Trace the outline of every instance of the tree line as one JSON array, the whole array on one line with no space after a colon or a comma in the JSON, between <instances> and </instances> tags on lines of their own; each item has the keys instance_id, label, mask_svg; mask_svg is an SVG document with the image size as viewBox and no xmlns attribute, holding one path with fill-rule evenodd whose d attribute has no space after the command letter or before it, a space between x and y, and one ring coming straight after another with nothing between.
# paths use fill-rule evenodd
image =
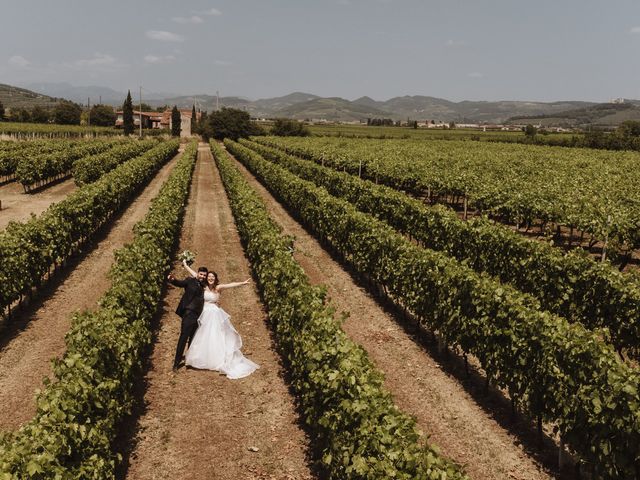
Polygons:
<instances>
[{"instance_id":1,"label":"tree line","mask_svg":"<svg viewBox=\"0 0 640 480\"><path fill-rule=\"evenodd\" d=\"M207 140L211 138L218 139L230 138L234 140L258 135L295 136L309 136L310 132L303 122L292 119L278 118L266 129L252 120L248 112L237 109L224 107L220 110L212 112L197 112L193 105L191 115L191 133L202 135ZM7 109L0 103L0 121L32 123L51 123L65 125L79 125L83 123L98 126L114 127L118 115L112 106L100 104L93 105L89 110L74 102L63 101L50 108L36 106L30 109L25 108ZM134 104L129 90L122 105L123 131L124 135L131 135L135 133ZM181 136L181 115L175 104L171 111L171 135L175 137ZM163 112L170 107L166 105L155 109L144 103L137 106L143 111Z\"/></svg>"},{"instance_id":2,"label":"tree line","mask_svg":"<svg viewBox=\"0 0 640 480\"><path fill-rule=\"evenodd\" d=\"M80 125L83 120L95 126L114 126L116 115L113 107L101 104L93 105L88 111L83 109L80 105L67 101L62 101L52 107L47 108L40 106L35 106L31 108L5 108L0 101L0 121L5 121L25 123L40 123L44 124L51 123L63 125Z\"/></svg>"},{"instance_id":3,"label":"tree line","mask_svg":"<svg viewBox=\"0 0 640 480\"><path fill-rule=\"evenodd\" d=\"M528 125L522 129L526 137L523 139L518 139L518 143L529 143L553 146L576 147L610 150L631 150L640 151L640 121L628 120L621 123L615 130L611 132L596 128L591 128L581 135L567 135L560 137L549 137L547 138L544 131L540 131L532 125Z\"/></svg>"}]
</instances>

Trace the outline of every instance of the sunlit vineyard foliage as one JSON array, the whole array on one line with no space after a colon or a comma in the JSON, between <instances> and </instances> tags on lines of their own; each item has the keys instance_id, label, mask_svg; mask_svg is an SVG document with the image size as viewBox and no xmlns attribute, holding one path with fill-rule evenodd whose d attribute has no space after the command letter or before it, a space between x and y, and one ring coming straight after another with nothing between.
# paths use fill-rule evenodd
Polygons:
<instances>
[{"instance_id":1,"label":"sunlit vineyard foliage","mask_svg":"<svg viewBox=\"0 0 640 480\"><path fill-rule=\"evenodd\" d=\"M266 137L257 141L281 148L291 153L356 174L382 184L418 195L428 196L431 201L449 203L467 200L469 209L488 214L504 222L529 227L536 224L551 230L563 226L582 232L594 243L601 242L613 253L628 255L630 251L640 247L640 154L633 152L618 152L584 149L481 142L448 141L386 140L324 138L292 138Z\"/></svg>"}]
</instances>

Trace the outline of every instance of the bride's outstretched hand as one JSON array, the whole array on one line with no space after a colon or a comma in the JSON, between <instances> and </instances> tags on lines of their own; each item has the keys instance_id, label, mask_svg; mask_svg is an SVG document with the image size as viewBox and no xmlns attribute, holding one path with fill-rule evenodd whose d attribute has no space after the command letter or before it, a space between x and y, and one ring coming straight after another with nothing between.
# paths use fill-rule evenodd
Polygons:
<instances>
[{"instance_id":1,"label":"bride's outstretched hand","mask_svg":"<svg viewBox=\"0 0 640 480\"><path fill-rule=\"evenodd\" d=\"M243 282L241 283L244 285L246 285L250 283L250 279L248 279Z\"/></svg>"}]
</instances>

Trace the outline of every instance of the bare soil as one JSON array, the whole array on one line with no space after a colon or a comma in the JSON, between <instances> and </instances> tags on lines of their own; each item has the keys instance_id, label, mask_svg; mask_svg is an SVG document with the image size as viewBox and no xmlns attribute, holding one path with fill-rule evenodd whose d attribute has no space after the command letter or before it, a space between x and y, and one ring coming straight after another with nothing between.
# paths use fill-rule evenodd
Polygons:
<instances>
[{"instance_id":1,"label":"bare soil","mask_svg":"<svg viewBox=\"0 0 640 480\"><path fill-rule=\"evenodd\" d=\"M38 215L47 209L51 204L62 200L71 193L77 189L73 178L68 179L35 193L30 194L24 193L24 189L20 183L16 181L0 186L0 200L1 204L0 217L0 230L5 228L10 221L23 221L28 219L32 213Z\"/></svg>"},{"instance_id":2,"label":"bare soil","mask_svg":"<svg viewBox=\"0 0 640 480\"><path fill-rule=\"evenodd\" d=\"M170 288L165 297L150 363L145 379L146 389L141 407L142 412L128 440L124 440L125 459L120 478L141 479L187 478L192 479L313 479L308 460L308 440L299 425L293 399L283 379L283 370L275 350L266 321L266 314L253 284L225 291L220 304L231 316L231 320L243 339L243 353L261 366L249 377L233 381L216 372L181 368L176 374L172 373L173 358L180 328L180 320L174 312L182 293L182 289ZM198 253L195 267L205 265L217 272L222 283L250 278L250 266L245 258L225 192L208 146L201 143L180 243L180 250L189 249ZM187 275L184 269L176 263L173 271L179 279Z\"/></svg>"},{"instance_id":3,"label":"bare soil","mask_svg":"<svg viewBox=\"0 0 640 480\"><path fill-rule=\"evenodd\" d=\"M175 158L164 166L141 193L115 222L93 248L57 286L46 292L33 304L4 324L0 324L0 430L10 430L16 428L33 417L35 411L34 392L42 386L42 380L52 374L51 359L62 355L65 350L64 336L70 327L73 312L94 308L111 283L107 275L114 260L114 251L133 239L133 226L145 216L152 200L170 173L175 163Z\"/></svg>"},{"instance_id":4,"label":"bare soil","mask_svg":"<svg viewBox=\"0 0 640 480\"><path fill-rule=\"evenodd\" d=\"M513 429L504 418L504 412L495 411L492 405L478 396L459 375L453 375L451 362L424 346L410 330L402 327L398 316L383 307L299 224L241 164L236 164L265 201L272 216L284 229L284 233L295 236L295 257L314 284L328 285L328 296L338 310L351 314L342 326L350 337L365 348L377 367L386 375L385 386L392 394L398 407L416 418L419 427L446 456L463 465L472 479L518 479L537 480L557 478L538 458L544 456L530 449L530 429L528 425ZM524 434L515 431L524 428Z\"/></svg>"}]
</instances>

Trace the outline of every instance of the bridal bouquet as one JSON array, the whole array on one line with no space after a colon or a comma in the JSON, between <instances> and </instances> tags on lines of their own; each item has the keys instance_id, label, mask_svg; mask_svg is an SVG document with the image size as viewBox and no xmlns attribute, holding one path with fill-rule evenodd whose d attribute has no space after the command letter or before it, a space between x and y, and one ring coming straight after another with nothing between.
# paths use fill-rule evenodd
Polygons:
<instances>
[{"instance_id":1,"label":"bridal bouquet","mask_svg":"<svg viewBox=\"0 0 640 480\"><path fill-rule=\"evenodd\" d=\"M197 254L188 250L185 250L179 255L178 260L182 261L186 261L187 265L190 265L194 263L196 255Z\"/></svg>"}]
</instances>

